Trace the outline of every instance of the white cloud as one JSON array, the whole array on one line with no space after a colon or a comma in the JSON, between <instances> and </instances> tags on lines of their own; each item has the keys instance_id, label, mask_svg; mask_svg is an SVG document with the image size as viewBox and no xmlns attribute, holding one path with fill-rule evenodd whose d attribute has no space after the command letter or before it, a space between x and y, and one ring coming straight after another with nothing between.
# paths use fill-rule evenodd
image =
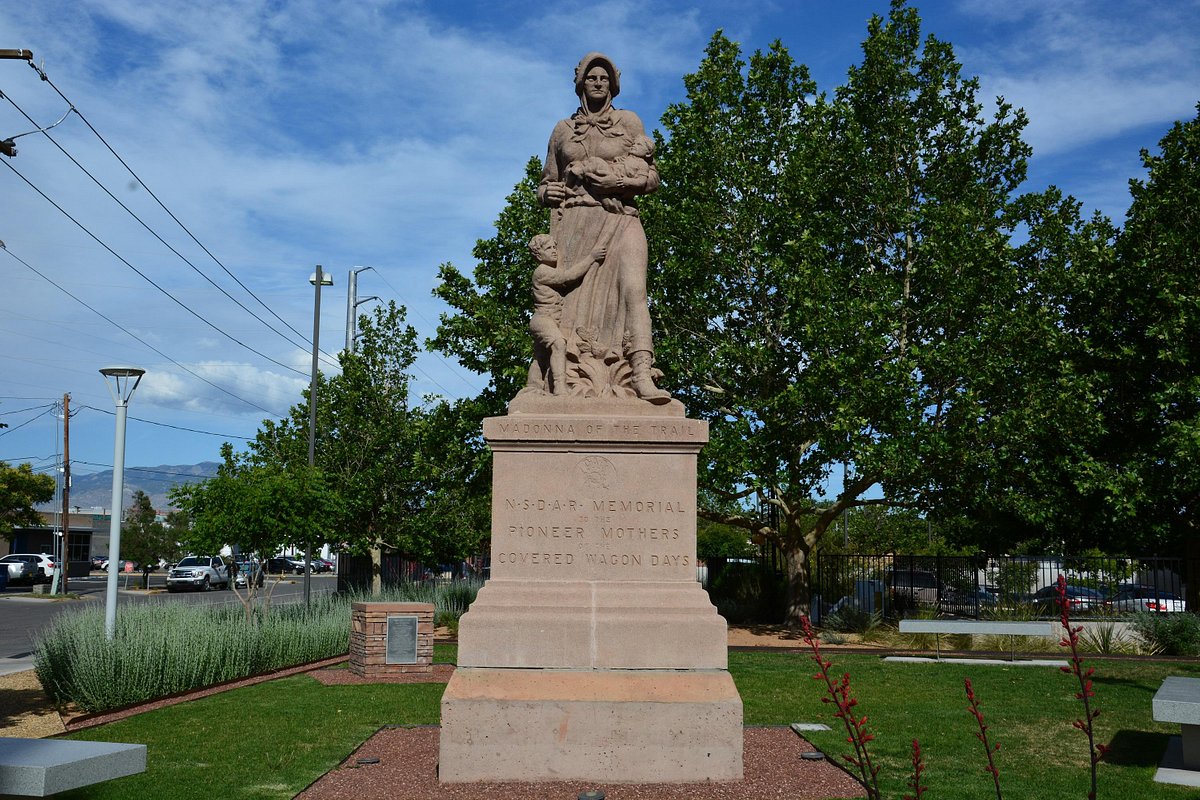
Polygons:
<instances>
[{"instance_id":1,"label":"white cloud","mask_svg":"<svg viewBox=\"0 0 1200 800\"><path fill-rule=\"evenodd\" d=\"M244 398L272 412L284 412L299 399L301 391L309 385L306 379L232 362L206 362L186 365L193 374L168 370L148 371L137 391L139 404L153 406L157 408L216 414L245 414L260 417L263 412L237 398ZM220 391L205 381L229 388L233 395Z\"/></svg>"},{"instance_id":2,"label":"white cloud","mask_svg":"<svg viewBox=\"0 0 1200 800\"><path fill-rule=\"evenodd\" d=\"M1000 96L1026 110L1031 120L1025 137L1040 155L1055 154L1113 137L1151 123L1164 128L1174 120L1192 116L1200 88L1200 52L1193 37L1200 19L1200 4L1135 2L1121 4L1090 2L979 2L962 3L963 9L985 21L983 43L958 48L960 54L980 76L984 97Z\"/></svg>"}]
</instances>

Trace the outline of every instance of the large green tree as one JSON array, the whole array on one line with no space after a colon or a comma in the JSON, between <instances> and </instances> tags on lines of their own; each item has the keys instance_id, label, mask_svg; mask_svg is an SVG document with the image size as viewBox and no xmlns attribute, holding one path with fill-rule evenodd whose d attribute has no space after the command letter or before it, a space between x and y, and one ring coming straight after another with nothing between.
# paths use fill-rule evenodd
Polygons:
<instances>
[{"instance_id":1,"label":"large green tree","mask_svg":"<svg viewBox=\"0 0 1200 800\"><path fill-rule=\"evenodd\" d=\"M35 508L36 504L50 501L54 497L55 483L51 476L35 473L29 463L11 466L6 462L0 461L0 535L11 542L15 527L42 525L42 520Z\"/></svg>"},{"instance_id":2,"label":"large green tree","mask_svg":"<svg viewBox=\"0 0 1200 800\"><path fill-rule=\"evenodd\" d=\"M974 79L964 78L950 44L921 33L918 12L897 1L886 18L871 19L861 61L832 95L823 94L779 43L743 62L738 46L718 33L697 72L685 78L688 99L667 109L659 161L664 187L647 206L656 273L655 315L660 327L660 358L690 411L712 421L700 479L718 501L706 513L774 540L791 562L791 618L807 610L807 559L830 525L850 507L877 504L928 509L965 460L991 459L989 449L977 449L977 427L991 415L989 389L1001 376L1020 381L1009 369L1021 332L1037 334L1042 308L1023 298L1034 275L1022 268L1012 241L1025 209L1013 199L1025 175L1024 115L1001 102L987 117ZM755 512L772 506L778 510L777 524ZM827 498L831 477L846 478Z\"/></svg>"},{"instance_id":3,"label":"large green tree","mask_svg":"<svg viewBox=\"0 0 1200 800\"><path fill-rule=\"evenodd\" d=\"M1107 497L1104 508L1111 518L1149 547L1166 545L1164 552L1176 552L1183 543L1197 541L1200 505L1200 115L1189 121L1176 123L1160 142L1156 153L1142 150L1146 179L1131 181L1132 202L1117 243L1115 263L1080 312L1092 322L1097 370L1112 378L1103 399L1106 427L1111 433L1108 466L1123 488L1121 495Z\"/></svg>"},{"instance_id":4,"label":"large green tree","mask_svg":"<svg viewBox=\"0 0 1200 800\"><path fill-rule=\"evenodd\" d=\"M1132 202L1122 231L1100 217L1082 223L1078 204L1067 197L1037 204L1021 199L1029 238L1017 249L1022 265L1033 277L1022 301L1034 298L1043 312L1035 330L1012 328L1019 342L1009 372L992 379L989 414L973 432L978 453L988 440L1006 443L989 455L988 469L959 463L957 481L948 489L972 514L966 525L968 536L1002 547L1020 539L1053 552L1070 553L1097 546L1111 553L1177 554L1196 541L1196 506L1200 493L1200 382L1196 372L1200 343L1200 301L1197 289L1200 242L1200 120L1174 124L1154 154L1143 150L1146 179L1131 181Z\"/></svg>"},{"instance_id":5,"label":"large green tree","mask_svg":"<svg viewBox=\"0 0 1200 800\"><path fill-rule=\"evenodd\" d=\"M228 443L221 449L222 461L215 476L201 483L184 485L172 491L170 499L184 511L191 523L180 541L189 552L215 554L226 546L234 546L242 553L268 557L285 548L308 542L321 540L329 529L329 520L340 514L340 498L329 489L322 474L303 463L285 466L279 463L257 462L245 454L236 454Z\"/></svg>"}]
</instances>

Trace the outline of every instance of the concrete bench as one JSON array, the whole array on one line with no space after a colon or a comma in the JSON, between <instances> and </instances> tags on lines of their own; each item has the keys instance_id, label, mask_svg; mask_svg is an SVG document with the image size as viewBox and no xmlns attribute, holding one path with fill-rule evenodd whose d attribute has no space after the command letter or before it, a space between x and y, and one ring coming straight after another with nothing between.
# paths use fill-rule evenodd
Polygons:
<instances>
[{"instance_id":1,"label":"concrete bench","mask_svg":"<svg viewBox=\"0 0 1200 800\"><path fill-rule=\"evenodd\" d=\"M899 626L900 633L925 634L936 634L935 645L938 659L940 660L940 634L998 635L1013 637L1009 643L1015 642L1015 636L1028 636L1051 637L1056 636L1058 624L1050 621L1010 621L951 619L913 619L901 619ZM1015 660L1015 643L1010 648L1010 660Z\"/></svg>"},{"instance_id":2,"label":"concrete bench","mask_svg":"<svg viewBox=\"0 0 1200 800\"><path fill-rule=\"evenodd\" d=\"M116 778L144 772L146 768L146 745L134 744L48 739L0 738L0 796L21 796L42 797Z\"/></svg>"},{"instance_id":3,"label":"concrete bench","mask_svg":"<svg viewBox=\"0 0 1200 800\"><path fill-rule=\"evenodd\" d=\"M1167 676L1152 699L1152 716L1155 721L1177 723L1181 725L1181 737L1173 738L1163 762L1155 777L1155 781L1200 786L1200 679L1177 676Z\"/></svg>"}]
</instances>

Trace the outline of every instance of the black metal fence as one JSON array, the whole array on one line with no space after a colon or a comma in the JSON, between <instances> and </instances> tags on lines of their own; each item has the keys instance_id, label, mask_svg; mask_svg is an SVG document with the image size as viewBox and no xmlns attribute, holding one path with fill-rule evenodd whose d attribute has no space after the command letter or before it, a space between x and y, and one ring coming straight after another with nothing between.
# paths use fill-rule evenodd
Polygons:
<instances>
[{"instance_id":1,"label":"black metal fence","mask_svg":"<svg viewBox=\"0 0 1200 800\"><path fill-rule=\"evenodd\" d=\"M369 592L372 588L373 574L372 560L370 555L356 556L344 554L338 557L337 588L338 593L353 591ZM404 582L420 581L426 577L427 569L421 562L396 554L385 553L382 557L380 578L383 587L389 587Z\"/></svg>"},{"instance_id":2,"label":"black metal fence","mask_svg":"<svg viewBox=\"0 0 1200 800\"><path fill-rule=\"evenodd\" d=\"M1183 558L1153 557L940 556L841 554L821 554L815 559L812 588L814 617L852 609L894 618L924 613L971 618L993 615L1056 618L1057 614L1055 585L1060 574L1064 576L1073 615L1095 613L1122 614L1142 610L1185 611L1186 583L1185 563Z\"/></svg>"}]
</instances>

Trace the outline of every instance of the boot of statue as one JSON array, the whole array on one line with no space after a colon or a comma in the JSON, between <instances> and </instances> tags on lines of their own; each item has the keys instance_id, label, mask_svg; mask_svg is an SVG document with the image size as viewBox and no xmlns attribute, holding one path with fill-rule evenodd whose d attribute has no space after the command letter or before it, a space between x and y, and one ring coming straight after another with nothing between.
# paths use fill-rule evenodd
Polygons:
<instances>
[{"instance_id":1,"label":"boot of statue","mask_svg":"<svg viewBox=\"0 0 1200 800\"><path fill-rule=\"evenodd\" d=\"M670 393L657 387L654 382L651 370L653 359L650 351L640 350L631 354L630 361L632 372L632 386L638 397L654 404L665 404L671 400Z\"/></svg>"}]
</instances>

